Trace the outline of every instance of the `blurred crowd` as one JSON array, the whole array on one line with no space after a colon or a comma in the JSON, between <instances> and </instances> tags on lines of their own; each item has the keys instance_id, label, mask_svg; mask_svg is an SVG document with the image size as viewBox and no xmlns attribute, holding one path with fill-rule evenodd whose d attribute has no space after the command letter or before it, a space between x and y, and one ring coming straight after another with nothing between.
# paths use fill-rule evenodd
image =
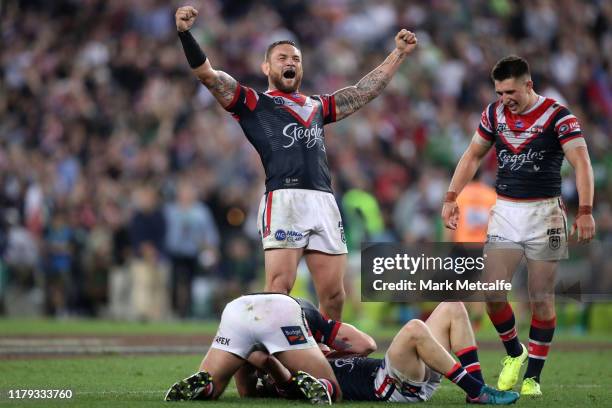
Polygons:
<instances>
[{"instance_id":1,"label":"blurred crowd","mask_svg":"<svg viewBox=\"0 0 612 408\"><path fill-rule=\"evenodd\" d=\"M0 36L0 293L5 313L43 313L53 315L107 315L138 318L205 316L234 295L262 287L263 256L256 228L257 207L265 186L261 161L234 119L218 106L208 91L192 75L176 35L173 11L183 3L174 1L34 0L2 2ZM595 215L599 240L612 241L612 158L610 126L612 115L612 2L604 0L409 0L285 0L200 0L193 3L200 13L192 31L214 66L229 73L240 82L262 91L268 86L259 66L268 43L281 39L294 39L302 50L304 63L303 93L329 93L358 81L392 51L395 32L404 27L418 33L419 49L407 59L382 96L348 119L326 127L326 146L337 198L343 213L350 252L358 257L360 241L434 241L444 239L438 213L455 164L469 143L484 107L496 98L488 73L496 60L516 52L530 62L536 91L565 103L579 119L588 144L596 179ZM563 196L572 214L578 199L572 169L564 164ZM496 158L491 154L484 165L483 180L493 184Z\"/></svg>"}]
</instances>

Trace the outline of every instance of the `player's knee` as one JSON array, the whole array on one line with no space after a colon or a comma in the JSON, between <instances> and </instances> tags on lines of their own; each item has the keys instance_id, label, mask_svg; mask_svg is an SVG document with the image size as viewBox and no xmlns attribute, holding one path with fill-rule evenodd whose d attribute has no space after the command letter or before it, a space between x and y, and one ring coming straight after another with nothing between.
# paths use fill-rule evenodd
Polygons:
<instances>
[{"instance_id":1,"label":"player's knee","mask_svg":"<svg viewBox=\"0 0 612 408\"><path fill-rule=\"evenodd\" d=\"M443 306L443 311L445 315L449 316L453 320L462 320L468 318L468 314L463 302L444 302L442 308Z\"/></svg>"},{"instance_id":2,"label":"player's knee","mask_svg":"<svg viewBox=\"0 0 612 408\"><path fill-rule=\"evenodd\" d=\"M344 290L341 286L340 288L327 291L321 294L321 302L327 305L333 306L341 308L344 302L346 295Z\"/></svg>"},{"instance_id":3,"label":"player's knee","mask_svg":"<svg viewBox=\"0 0 612 408\"><path fill-rule=\"evenodd\" d=\"M269 279L265 288L265 291L270 292L289 294L292 288L293 284L287 277L282 274L276 274Z\"/></svg>"},{"instance_id":4,"label":"player's knee","mask_svg":"<svg viewBox=\"0 0 612 408\"><path fill-rule=\"evenodd\" d=\"M556 315L554 301L545 301L541 302L532 302L532 311L533 317L539 320L549 320L553 319Z\"/></svg>"},{"instance_id":5,"label":"player's knee","mask_svg":"<svg viewBox=\"0 0 612 408\"><path fill-rule=\"evenodd\" d=\"M404 326L401 331L402 338L404 341L411 342L415 343L421 341L427 337L427 327L424 322L418 319L414 319L407 322Z\"/></svg>"}]
</instances>

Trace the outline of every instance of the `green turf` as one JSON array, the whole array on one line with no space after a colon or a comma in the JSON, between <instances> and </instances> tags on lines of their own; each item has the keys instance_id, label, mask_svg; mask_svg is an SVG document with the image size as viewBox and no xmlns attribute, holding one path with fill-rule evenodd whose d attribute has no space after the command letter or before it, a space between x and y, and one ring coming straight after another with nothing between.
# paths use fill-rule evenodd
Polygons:
<instances>
[{"instance_id":1,"label":"green turf","mask_svg":"<svg viewBox=\"0 0 612 408\"><path fill-rule=\"evenodd\" d=\"M106 356L91 358L40 359L24 360L0 360L0 406L39 407L142 407L167 406L174 403L161 402L165 390L176 380L185 377L195 370L201 356L193 355L175 356L150 356L144 357ZM539 400L520 399L519 404L523 406L540 407L556 406L569 407L579 407L586 406L603 407L612 405L612 392L610 388L610 362L612 358L612 351L570 352L554 352L546 365L542 386L545 396ZM7 389L38 389L71 389L74 394L73 400L8 400ZM232 387L215 406L236 406L254 408L265 408L271 406L307 406L306 404L287 401L253 400L245 401L239 399ZM427 407L464 405L463 394L457 387L445 381L432 400L422 405ZM489 381L495 383L494 375L498 371L501 352L481 352L482 364ZM371 403L342 403L346 407L372 405ZM182 403L181 406L200 406L205 403Z\"/></svg>"},{"instance_id":2,"label":"green turf","mask_svg":"<svg viewBox=\"0 0 612 408\"><path fill-rule=\"evenodd\" d=\"M60 335L82 334L117 335L132 334L136 335L155 334L191 334L214 333L218 325L218 321L187 321L165 322L135 322L85 319L70 319L64 320L46 319L0 318L0 335L27 335L50 334Z\"/></svg>"}]
</instances>

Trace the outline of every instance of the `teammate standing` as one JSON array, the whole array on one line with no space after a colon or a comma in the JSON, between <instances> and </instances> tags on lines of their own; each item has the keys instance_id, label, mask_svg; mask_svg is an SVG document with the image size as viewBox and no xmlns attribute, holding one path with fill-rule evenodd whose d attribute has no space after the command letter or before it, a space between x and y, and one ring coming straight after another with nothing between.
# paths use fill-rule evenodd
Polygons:
<instances>
[{"instance_id":1,"label":"teammate standing","mask_svg":"<svg viewBox=\"0 0 612 408\"><path fill-rule=\"evenodd\" d=\"M488 280L503 279L510 281L523 255L527 260L529 293L532 313L528 350L519 342L513 312L505 294L488 294L487 311L500 336L508 355L503 361L504 367L499 377L498 388L502 390L511 389L517 381L522 364L529 359L521 390L522 395L540 396L540 375L552 340L556 322L554 299L554 281L559 260L567 258L566 214L561 198L561 179L560 170L564 155L575 170L579 202L579 208L571 235L576 229L579 242L588 242L594 237L595 224L592 214L594 187L592 170L586 144L577 118L566 108L553 99L540 96L534 90L527 62L518 56L507 56L496 63L491 74L499 99L483 111L479 127L470 145L458 163L447 193L442 211L442 218L447 228L456 229L459 212L456 197L473 177L483 157L494 144L496 148L498 170L496 183L497 201L491 212L487 237L485 271Z\"/></svg>"},{"instance_id":2,"label":"teammate standing","mask_svg":"<svg viewBox=\"0 0 612 408\"><path fill-rule=\"evenodd\" d=\"M403 29L395 37L396 47L384 62L354 85L341 89L330 95L305 96L299 92L303 73L301 52L292 41L277 41L268 47L261 67L268 80L268 91L259 92L242 85L223 71L215 70L189 31L199 12L191 6L178 8L175 17L178 33L189 63L195 74L222 106L238 120L246 136L260 155L266 174L266 192L261 201L258 224L265 252L266 291L289 293L295 281L298 262L304 256L312 277L323 312L331 318L340 319L345 295L343 281L347 250L341 217L332 192L328 165L325 150L323 126L351 115L381 93L406 57L417 45L415 34Z\"/></svg>"}]
</instances>

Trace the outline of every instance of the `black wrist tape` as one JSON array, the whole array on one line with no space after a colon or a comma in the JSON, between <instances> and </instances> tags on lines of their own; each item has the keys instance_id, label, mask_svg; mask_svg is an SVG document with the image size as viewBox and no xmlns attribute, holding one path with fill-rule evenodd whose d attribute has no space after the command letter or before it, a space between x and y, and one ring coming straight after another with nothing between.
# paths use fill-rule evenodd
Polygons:
<instances>
[{"instance_id":1,"label":"black wrist tape","mask_svg":"<svg viewBox=\"0 0 612 408\"><path fill-rule=\"evenodd\" d=\"M195 39L189 31L185 31L181 32L179 30L178 34L188 62L191 68L196 68L204 64L207 58L206 56Z\"/></svg>"}]
</instances>

